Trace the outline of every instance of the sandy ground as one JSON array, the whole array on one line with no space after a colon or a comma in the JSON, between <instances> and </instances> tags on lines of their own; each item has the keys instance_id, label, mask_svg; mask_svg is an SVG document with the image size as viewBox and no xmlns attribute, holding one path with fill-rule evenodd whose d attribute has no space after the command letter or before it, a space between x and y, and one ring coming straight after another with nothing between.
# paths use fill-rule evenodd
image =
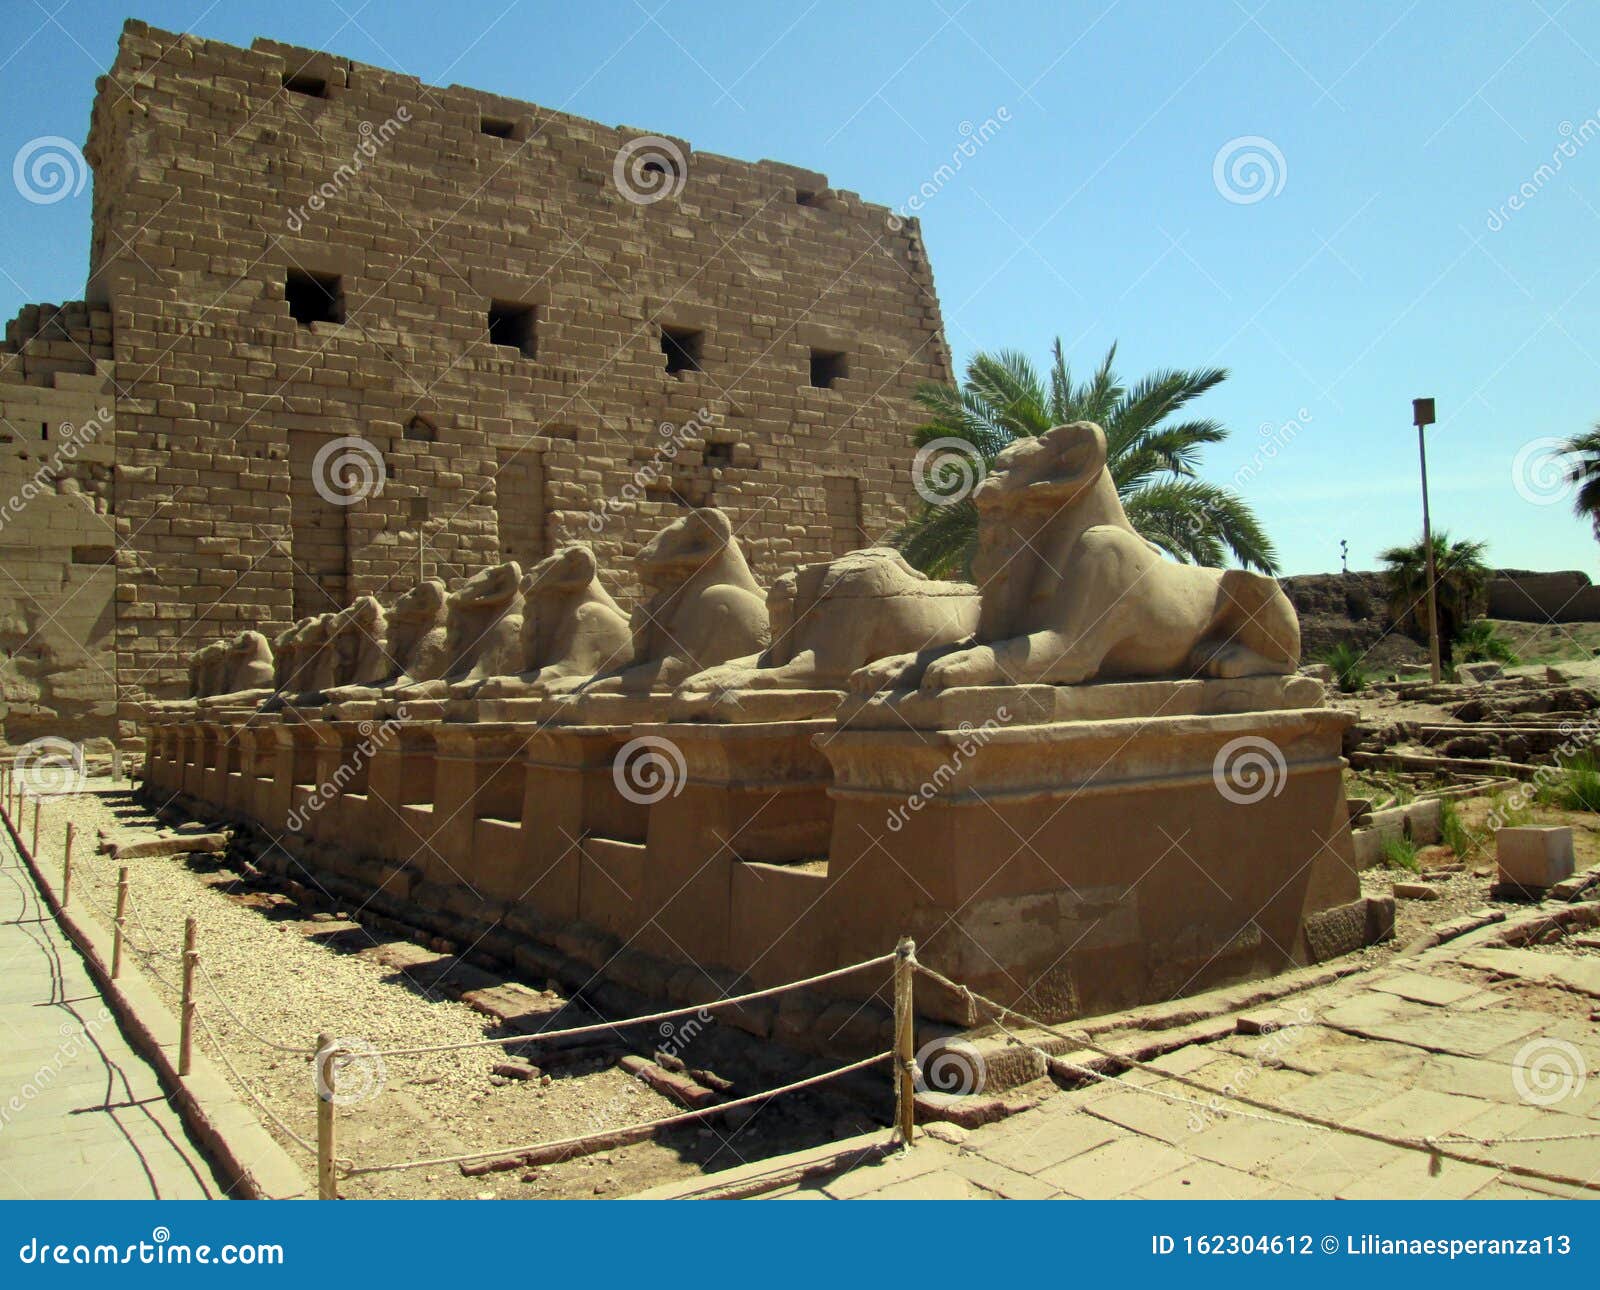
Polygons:
<instances>
[{"instance_id":1,"label":"sandy ground","mask_svg":"<svg viewBox=\"0 0 1600 1290\"><path fill-rule=\"evenodd\" d=\"M389 941L325 910L314 917L280 895L252 887L213 855L132 859L128 962L162 986L177 1011L184 920L195 917L202 962L199 1041L238 1086L269 1109L268 1128L309 1171L313 1157L290 1136L315 1141L315 1104L309 1051L321 1031L379 1049L477 1040L495 1032L490 1018L349 947ZM506 1054L494 1047L359 1061L341 1074L341 1085L368 1093L339 1109L339 1154L362 1164L452 1155L536 1143L674 1114L684 1109L614 1065L619 1049L557 1070L544 1081L501 1080L491 1070ZM801 1097L761 1108L742 1126L683 1127L651 1141L558 1165L468 1178L453 1165L348 1178L340 1192L349 1197L586 1197L623 1195L709 1168L725 1168L871 1128L872 1121L842 1097ZM76 824L73 904L111 926L118 865L94 851L97 829L124 838L157 835L152 816L127 795L92 782L90 792L48 800L38 852L45 866L60 865L67 820Z\"/></svg>"},{"instance_id":2,"label":"sandy ground","mask_svg":"<svg viewBox=\"0 0 1600 1290\"><path fill-rule=\"evenodd\" d=\"M166 988L176 1011L184 919L197 919L202 960L200 1041L247 1096L264 1105L267 1127L309 1168L312 1158L294 1139L314 1140L315 1108L309 1051L319 1031L377 1048L466 1042L492 1034L493 1020L377 959L378 948L394 939L366 928L332 903L313 910L246 879L211 854L131 860L130 963ZM510 1148L675 1114L681 1107L616 1067L621 1047L552 1071L541 1081L505 1080L491 1073L503 1050L484 1048L357 1062L340 1078L365 1094L339 1110L340 1154L362 1165ZM807 1094L765 1106L737 1128L724 1123L673 1129L648 1142L557 1165L465 1178L454 1164L346 1178L340 1191L350 1197L611 1197L866 1132L875 1121L843 1096ZM98 781L85 793L48 800L39 854L43 865L59 865L67 820L75 822L74 905L111 924L117 864L95 850L97 831L125 839L166 831L128 794ZM1481 834L1460 872L1428 879L1439 899L1398 901L1395 942L1359 952L1361 961L1378 967L1427 928L1489 905L1494 863L1484 824L1492 799L1463 802L1463 821ZM793 1077L726 1065L732 1034L684 1057L734 1079L736 1097ZM1531 822L1573 825L1580 868L1600 861L1600 817L1532 807ZM1361 879L1367 894L1382 894L1420 875L1374 868ZM1561 953L1592 954L1590 946L1568 942ZM566 1002L550 991L552 1008Z\"/></svg>"}]
</instances>

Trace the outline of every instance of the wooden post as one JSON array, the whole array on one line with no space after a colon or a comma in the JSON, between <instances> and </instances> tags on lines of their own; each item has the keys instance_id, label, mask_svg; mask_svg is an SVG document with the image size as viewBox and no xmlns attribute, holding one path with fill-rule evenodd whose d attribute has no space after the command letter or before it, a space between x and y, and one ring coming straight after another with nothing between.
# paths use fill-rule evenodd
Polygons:
<instances>
[{"instance_id":1,"label":"wooden post","mask_svg":"<svg viewBox=\"0 0 1600 1290\"><path fill-rule=\"evenodd\" d=\"M179 1076L186 1076L190 1074L192 1046L192 1034L195 1004L193 996L194 990L194 976L198 958L196 946L197 928L195 917L186 917L183 957L181 1020L179 1059Z\"/></svg>"},{"instance_id":2,"label":"wooden post","mask_svg":"<svg viewBox=\"0 0 1600 1290\"><path fill-rule=\"evenodd\" d=\"M33 814L31 852L36 859L39 855L40 825L41 815L42 797L35 797Z\"/></svg>"},{"instance_id":3,"label":"wooden post","mask_svg":"<svg viewBox=\"0 0 1600 1290\"><path fill-rule=\"evenodd\" d=\"M72 857L75 839L75 824L68 820L65 837L61 904L64 909L70 903L72 875Z\"/></svg>"},{"instance_id":4,"label":"wooden post","mask_svg":"<svg viewBox=\"0 0 1600 1290\"><path fill-rule=\"evenodd\" d=\"M896 1126L901 1141L908 1145L913 1141L915 1129L915 1067L914 990L915 941L908 937L901 939L896 948L894 979L895 1025L894 1063L895 1075Z\"/></svg>"},{"instance_id":5,"label":"wooden post","mask_svg":"<svg viewBox=\"0 0 1600 1290\"><path fill-rule=\"evenodd\" d=\"M318 1198L325 1200L338 1198L335 1175L334 1157L336 1146L334 1104L335 1083L334 1062L336 1051L333 1038L326 1033L318 1034L314 1063L317 1104L317 1162Z\"/></svg>"},{"instance_id":6,"label":"wooden post","mask_svg":"<svg viewBox=\"0 0 1600 1290\"><path fill-rule=\"evenodd\" d=\"M113 955L111 975L113 980L120 978L128 886L129 869L125 866L120 868L118 882L115 911Z\"/></svg>"}]
</instances>

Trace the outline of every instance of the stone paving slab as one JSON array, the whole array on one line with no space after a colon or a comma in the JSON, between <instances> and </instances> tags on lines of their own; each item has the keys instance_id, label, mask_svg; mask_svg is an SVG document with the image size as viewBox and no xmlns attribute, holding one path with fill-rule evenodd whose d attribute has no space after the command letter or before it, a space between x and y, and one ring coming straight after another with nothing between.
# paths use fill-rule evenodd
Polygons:
<instances>
[{"instance_id":1,"label":"stone paving slab","mask_svg":"<svg viewBox=\"0 0 1600 1290\"><path fill-rule=\"evenodd\" d=\"M1574 957L1513 948L1496 948L1476 951L1463 957L1463 963L1468 966L1523 979L1557 986L1594 997L1600 997L1600 959Z\"/></svg>"},{"instance_id":2,"label":"stone paving slab","mask_svg":"<svg viewBox=\"0 0 1600 1290\"><path fill-rule=\"evenodd\" d=\"M46 914L39 896L8 835L0 828L0 1199L160 1199L216 1197L222 1190L203 1154L189 1139L177 1113L168 1104L154 1072L128 1044L96 990L76 950Z\"/></svg>"},{"instance_id":3,"label":"stone paving slab","mask_svg":"<svg viewBox=\"0 0 1600 1290\"><path fill-rule=\"evenodd\" d=\"M1240 1033L1178 1049L1121 1076L1052 1096L1031 1110L963 1133L943 1130L880 1164L783 1193L786 1198L998 1196L1076 1198L1380 1198L1411 1199L1600 1197L1600 1193L1562 1180L1600 1181L1600 1030L1571 1003L1554 1002L1550 1013L1534 1011L1539 994L1496 987L1507 975L1569 991L1583 988L1591 964L1571 956L1485 949L1475 944L1430 951L1425 963L1324 984L1274 1006L1284 1026L1267 1034ZM1294 1111L1408 1141L1434 1140L1479 1162L1434 1158L1428 1151L1280 1117ZM1552 1046L1583 1075L1528 1091L1528 1055ZM1280 1109L1277 1116L1184 1086L1175 1076L1226 1089ZM1506 1167L1534 1168L1555 1178L1527 1177Z\"/></svg>"},{"instance_id":4,"label":"stone paving slab","mask_svg":"<svg viewBox=\"0 0 1600 1290\"><path fill-rule=\"evenodd\" d=\"M1438 1007L1453 1006L1486 993L1481 987L1450 980L1419 972L1406 971L1386 975L1371 982L1371 988L1376 991L1394 995L1415 1002Z\"/></svg>"}]
</instances>

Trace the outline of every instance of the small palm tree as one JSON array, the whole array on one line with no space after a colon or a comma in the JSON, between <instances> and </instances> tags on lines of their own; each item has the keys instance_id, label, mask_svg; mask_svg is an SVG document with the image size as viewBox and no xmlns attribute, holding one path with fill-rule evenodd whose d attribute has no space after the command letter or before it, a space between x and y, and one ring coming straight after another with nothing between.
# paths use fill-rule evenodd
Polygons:
<instances>
[{"instance_id":1,"label":"small palm tree","mask_svg":"<svg viewBox=\"0 0 1600 1290\"><path fill-rule=\"evenodd\" d=\"M1008 444L1067 422L1093 420L1105 430L1108 447L1107 466L1131 523L1141 534L1179 560L1220 566L1230 552L1240 565L1273 574L1278 567L1276 551L1249 507L1232 491L1196 477L1201 447L1226 440L1229 431L1212 419L1167 420L1227 377L1225 369L1159 370L1126 387L1114 371L1115 344L1086 382L1075 383L1057 338L1047 380L1025 355L1012 351L976 354L958 387L926 382L915 393L930 418L913 436L919 448L950 438L971 446L935 458L925 473L924 491L933 495L896 535L896 542L912 565L934 576L969 573L977 544L978 514L967 492L977 459L985 471Z\"/></svg>"},{"instance_id":2,"label":"small palm tree","mask_svg":"<svg viewBox=\"0 0 1600 1290\"><path fill-rule=\"evenodd\" d=\"M1579 516L1588 519L1593 527L1596 539L1600 541L1600 422L1589 430L1566 441L1559 450L1568 460L1566 475L1568 482L1577 485L1578 490L1574 499L1574 509Z\"/></svg>"},{"instance_id":3,"label":"small palm tree","mask_svg":"<svg viewBox=\"0 0 1600 1290\"><path fill-rule=\"evenodd\" d=\"M1490 573L1483 559L1487 544L1468 540L1453 541L1443 531L1433 534L1436 583L1436 604L1442 663L1449 664L1453 661L1452 645L1466 625L1482 615L1484 596ZM1399 629L1422 644L1428 641L1426 550L1421 540L1410 546L1395 546L1382 552L1391 618Z\"/></svg>"}]
</instances>

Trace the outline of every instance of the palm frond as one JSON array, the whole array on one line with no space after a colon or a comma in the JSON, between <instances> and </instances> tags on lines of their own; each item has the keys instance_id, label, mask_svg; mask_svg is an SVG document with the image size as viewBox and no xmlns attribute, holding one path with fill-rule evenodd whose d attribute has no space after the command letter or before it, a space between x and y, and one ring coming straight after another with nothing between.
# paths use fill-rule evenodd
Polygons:
<instances>
[{"instance_id":1,"label":"palm frond","mask_svg":"<svg viewBox=\"0 0 1600 1290\"><path fill-rule=\"evenodd\" d=\"M1097 421L1107 434L1107 466L1133 526L1153 543L1177 559L1219 565L1230 557L1244 567L1275 573L1278 555L1248 505L1233 491L1198 479L1203 447L1226 440L1228 429L1212 418L1167 419L1228 377L1222 368L1159 369L1126 388L1115 372L1116 343L1111 345L1086 382L1076 384L1059 337L1051 346L1049 368L1042 374L1025 355L1012 349L974 355L959 386L922 385L915 394L929 419L913 433L919 448L943 437L963 440L987 463L1018 438L1041 434L1056 424L1077 420ZM894 539L913 565L935 576L969 571L977 540L977 512L969 498L955 504L925 502Z\"/></svg>"}]
</instances>

